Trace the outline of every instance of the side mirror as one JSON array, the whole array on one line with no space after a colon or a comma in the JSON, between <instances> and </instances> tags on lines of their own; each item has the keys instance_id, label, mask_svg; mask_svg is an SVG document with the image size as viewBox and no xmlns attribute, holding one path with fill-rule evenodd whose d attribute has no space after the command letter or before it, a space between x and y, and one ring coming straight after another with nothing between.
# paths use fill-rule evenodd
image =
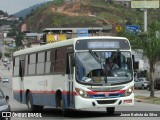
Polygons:
<instances>
[{"instance_id":1,"label":"side mirror","mask_svg":"<svg viewBox=\"0 0 160 120\"><path fill-rule=\"evenodd\" d=\"M9 100L9 96L6 95L5 99L8 101Z\"/></svg>"}]
</instances>

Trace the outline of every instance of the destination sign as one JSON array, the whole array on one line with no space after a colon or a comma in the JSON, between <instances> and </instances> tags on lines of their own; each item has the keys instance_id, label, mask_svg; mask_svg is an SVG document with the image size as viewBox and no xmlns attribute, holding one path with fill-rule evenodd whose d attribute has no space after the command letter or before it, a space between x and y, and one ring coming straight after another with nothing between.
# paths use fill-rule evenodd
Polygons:
<instances>
[{"instance_id":1,"label":"destination sign","mask_svg":"<svg viewBox=\"0 0 160 120\"><path fill-rule=\"evenodd\" d=\"M88 42L88 48L90 49L92 49L103 48L101 49L106 48L119 48L119 42L114 42L108 41L110 42L105 41L107 42Z\"/></svg>"},{"instance_id":2,"label":"destination sign","mask_svg":"<svg viewBox=\"0 0 160 120\"><path fill-rule=\"evenodd\" d=\"M85 39L83 40L79 40L76 42L75 49L78 50L103 50L116 49L114 50L120 49L127 50L125 49L130 49L130 46L127 40L123 39Z\"/></svg>"}]
</instances>

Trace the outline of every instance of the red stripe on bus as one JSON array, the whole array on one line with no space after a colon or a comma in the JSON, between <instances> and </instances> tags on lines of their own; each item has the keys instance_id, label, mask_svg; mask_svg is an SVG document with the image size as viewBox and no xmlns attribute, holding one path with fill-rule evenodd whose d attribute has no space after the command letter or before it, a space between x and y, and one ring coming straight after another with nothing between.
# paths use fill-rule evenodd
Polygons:
<instances>
[{"instance_id":1,"label":"red stripe on bus","mask_svg":"<svg viewBox=\"0 0 160 120\"><path fill-rule=\"evenodd\" d=\"M22 90L13 90L13 92L17 92L22 93L26 91Z\"/></svg>"},{"instance_id":2,"label":"red stripe on bus","mask_svg":"<svg viewBox=\"0 0 160 120\"><path fill-rule=\"evenodd\" d=\"M119 90L117 91L107 91L109 92L103 91L90 91L86 92L90 95L101 94L122 94L126 91L124 90Z\"/></svg>"}]
</instances>

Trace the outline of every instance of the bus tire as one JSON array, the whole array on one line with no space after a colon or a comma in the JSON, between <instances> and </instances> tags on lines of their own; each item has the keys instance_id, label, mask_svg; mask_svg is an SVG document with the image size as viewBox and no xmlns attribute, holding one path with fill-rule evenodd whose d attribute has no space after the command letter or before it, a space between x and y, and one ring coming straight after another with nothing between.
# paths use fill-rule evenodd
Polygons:
<instances>
[{"instance_id":1,"label":"bus tire","mask_svg":"<svg viewBox=\"0 0 160 120\"><path fill-rule=\"evenodd\" d=\"M67 108L66 110L65 108L63 100L62 95L59 91L59 93L57 93L56 98L56 102L57 100L56 105L57 103L57 108L58 108L62 111L62 115L65 117L68 116Z\"/></svg>"},{"instance_id":2,"label":"bus tire","mask_svg":"<svg viewBox=\"0 0 160 120\"><path fill-rule=\"evenodd\" d=\"M35 106L35 110L38 111L43 111L43 106L37 105L33 105Z\"/></svg>"},{"instance_id":3,"label":"bus tire","mask_svg":"<svg viewBox=\"0 0 160 120\"><path fill-rule=\"evenodd\" d=\"M115 110L115 107L107 107L106 109L108 114L114 114Z\"/></svg>"},{"instance_id":4,"label":"bus tire","mask_svg":"<svg viewBox=\"0 0 160 120\"><path fill-rule=\"evenodd\" d=\"M32 100L31 93L28 93L27 96L27 106L29 111L33 111L33 108L32 102L31 98Z\"/></svg>"},{"instance_id":5,"label":"bus tire","mask_svg":"<svg viewBox=\"0 0 160 120\"><path fill-rule=\"evenodd\" d=\"M60 108L62 111L62 115L65 117L69 116L68 115L68 111L69 110L65 109L64 102L61 96L60 104Z\"/></svg>"},{"instance_id":6,"label":"bus tire","mask_svg":"<svg viewBox=\"0 0 160 120\"><path fill-rule=\"evenodd\" d=\"M33 105L31 93L28 93L27 98L27 106L29 111L35 111L36 110L36 106L34 105Z\"/></svg>"}]
</instances>

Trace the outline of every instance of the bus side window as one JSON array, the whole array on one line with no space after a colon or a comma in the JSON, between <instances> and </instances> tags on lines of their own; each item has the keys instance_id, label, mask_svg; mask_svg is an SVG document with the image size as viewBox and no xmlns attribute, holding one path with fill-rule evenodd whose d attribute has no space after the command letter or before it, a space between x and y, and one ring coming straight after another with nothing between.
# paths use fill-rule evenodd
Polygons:
<instances>
[{"instance_id":1,"label":"bus side window","mask_svg":"<svg viewBox=\"0 0 160 120\"><path fill-rule=\"evenodd\" d=\"M19 76L19 65L20 67L19 62L19 57L15 57L14 60L14 66L13 70L14 74L13 72L14 76Z\"/></svg>"}]
</instances>

